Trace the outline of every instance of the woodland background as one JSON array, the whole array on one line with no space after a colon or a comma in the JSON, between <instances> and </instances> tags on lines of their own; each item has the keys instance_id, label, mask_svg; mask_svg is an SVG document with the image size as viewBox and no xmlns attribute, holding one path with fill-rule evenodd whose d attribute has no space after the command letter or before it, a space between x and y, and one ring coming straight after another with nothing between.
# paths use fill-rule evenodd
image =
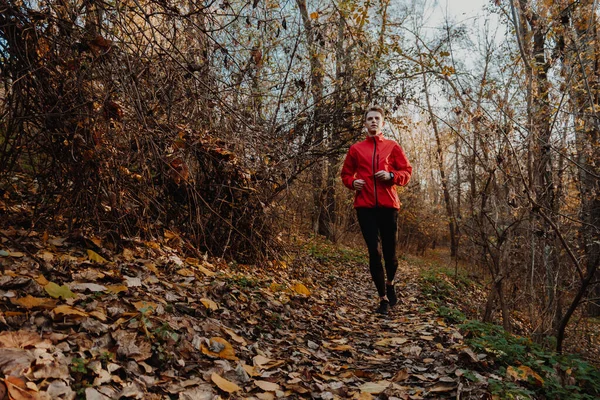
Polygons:
<instances>
[{"instance_id":1,"label":"woodland background","mask_svg":"<svg viewBox=\"0 0 600 400\"><path fill-rule=\"evenodd\" d=\"M108 0L0 1L0 215L12 215L8 223L22 228L74 232L98 231L119 251L133 236L151 240L172 231L183 237L188 253L203 252L257 266L278 258L297 235L320 234L334 242L361 243L352 208L352 195L338 180L340 165L350 144L363 137L361 122L364 108L377 103L390 110L386 135L400 142L416 170L409 186L401 190L400 241L403 251L421 253L430 247L448 245L456 262L467 262L487 283L488 294L480 318L502 324L506 330L524 329L515 319L528 319L526 333L540 341L555 337L555 348L562 350L566 332L584 327L600 315L600 201L599 166L600 47L596 1L497 0L488 4L483 20L450 21L428 30L425 16L430 2L378 0L247 0L183 1L157 0L115 1Z\"/></svg>"}]
</instances>

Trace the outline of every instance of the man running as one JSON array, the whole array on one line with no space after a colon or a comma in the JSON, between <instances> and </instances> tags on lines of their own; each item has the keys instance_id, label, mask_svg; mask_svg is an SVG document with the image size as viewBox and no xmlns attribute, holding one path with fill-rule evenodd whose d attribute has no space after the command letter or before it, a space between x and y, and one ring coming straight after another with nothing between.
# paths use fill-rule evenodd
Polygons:
<instances>
[{"instance_id":1,"label":"man running","mask_svg":"<svg viewBox=\"0 0 600 400\"><path fill-rule=\"evenodd\" d=\"M365 111L364 124L367 131L366 139L351 146L346 156L340 176L345 186L356 191L354 203L360 227L369 252L369 266L371 275L379 296L380 303L376 312L383 315L388 313L390 306L394 306L398 301L394 285L394 279L398 265L396 254L396 240L398 211L400 204L395 185L402 186L408 185L413 169L403 150L395 141L384 138L381 131L384 125L385 112L382 107L374 106ZM379 244L380 237L385 267L384 271Z\"/></svg>"}]
</instances>

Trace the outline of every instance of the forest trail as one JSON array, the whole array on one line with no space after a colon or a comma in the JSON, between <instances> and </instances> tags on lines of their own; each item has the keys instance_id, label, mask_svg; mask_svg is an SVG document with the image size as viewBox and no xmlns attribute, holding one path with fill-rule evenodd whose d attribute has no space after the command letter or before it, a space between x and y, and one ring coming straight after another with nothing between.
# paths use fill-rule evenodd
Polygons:
<instances>
[{"instance_id":1,"label":"forest trail","mask_svg":"<svg viewBox=\"0 0 600 400\"><path fill-rule=\"evenodd\" d=\"M293 398L392 398L407 399L434 398L468 398L486 387L464 378L460 362L478 364L479 358L464 345L461 333L427 308L428 298L419 288L417 268L402 260L396 281L401 300L386 318L372 312L378 304L364 258L330 253L326 249L313 258L308 250L300 251L291 267L282 262L265 269L212 260L180 257L170 247L142 242L107 260L95 251L63 238L47 238L44 244L34 235L17 241L25 252L12 248L3 252L0 280L0 372L6 377L0 385L0 400L7 390L11 398L96 399L136 398L142 399ZM5 232L6 237L18 238L20 232Z\"/></svg>"}]
</instances>

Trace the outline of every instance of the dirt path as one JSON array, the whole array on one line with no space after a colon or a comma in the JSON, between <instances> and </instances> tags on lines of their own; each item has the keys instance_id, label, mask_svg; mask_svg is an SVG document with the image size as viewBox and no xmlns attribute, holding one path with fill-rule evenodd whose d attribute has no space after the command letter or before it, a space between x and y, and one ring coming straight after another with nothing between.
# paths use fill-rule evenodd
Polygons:
<instances>
[{"instance_id":1,"label":"dirt path","mask_svg":"<svg viewBox=\"0 0 600 400\"><path fill-rule=\"evenodd\" d=\"M304 385L310 388L310 393L298 393L318 398L366 398L380 394L405 399L457 397L459 391L467 392L457 375L457 359L463 348L461 334L425 308L425 299L418 290L416 269L402 262L398 274L398 288L401 295L401 301L386 318L373 313L377 305L371 280L365 268L355 266L346 271L338 271L334 285L314 292L303 302L292 301L281 328L276 331L276 340L265 340L266 350L273 359L286 360L285 369L281 369L279 379L293 379L296 375L304 377Z\"/></svg>"},{"instance_id":2,"label":"dirt path","mask_svg":"<svg viewBox=\"0 0 600 400\"><path fill-rule=\"evenodd\" d=\"M396 281L402 300L385 319L373 313L377 304L375 293L365 262L335 259L324 262L309 261L265 269L180 257L175 252L153 244L143 243L108 260L97 254L52 237L45 245L29 237L22 242L30 250L25 254L9 248L0 260L0 376L0 397L44 399L100 399L133 398L141 399L296 398L336 399L350 398L371 399L467 398L482 388L463 378L459 364L476 356L465 349L460 333L427 307L428 299L419 291L418 270L402 261Z\"/></svg>"}]
</instances>

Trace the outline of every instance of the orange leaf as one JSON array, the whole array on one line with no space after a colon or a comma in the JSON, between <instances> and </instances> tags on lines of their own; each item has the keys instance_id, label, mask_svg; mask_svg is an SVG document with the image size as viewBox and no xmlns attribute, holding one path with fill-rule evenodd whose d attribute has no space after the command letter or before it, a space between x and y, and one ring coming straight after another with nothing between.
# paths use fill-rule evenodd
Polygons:
<instances>
[{"instance_id":1,"label":"orange leaf","mask_svg":"<svg viewBox=\"0 0 600 400\"><path fill-rule=\"evenodd\" d=\"M117 294L120 292L126 292L128 289L128 287L123 285L109 285L105 287L108 289L106 290L112 293Z\"/></svg>"},{"instance_id":2,"label":"orange leaf","mask_svg":"<svg viewBox=\"0 0 600 400\"><path fill-rule=\"evenodd\" d=\"M243 389L236 384L226 379L221 377L219 374L215 373L214 372L211 376L211 380L222 390L228 393L233 393L241 390Z\"/></svg>"},{"instance_id":3,"label":"orange leaf","mask_svg":"<svg viewBox=\"0 0 600 400\"><path fill-rule=\"evenodd\" d=\"M510 365L507 369L507 375L517 381L523 381L528 382L530 377L535 385L542 386L544 383L544 379L538 374L529 367L524 365L517 368Z\"/></svg>"},{"instance_id":4,"label":"orange leaf","mask_svg":"<svg viewBox=\"0 0 600 400\"><path fill-rule=\"evenodd\" d=\"M40 399L39 393L27 388L26 383L21 379L17 377L11 376L7 376L4 380L6 385L10 400L35 400Z\"/></svg>"},{"instance_id":5,"label":"orange leaf","mask_svg":"<svg viewBox=\"0 0 600 400\"><path fill-rule=\"evenodd\" d=\"M87 317L90 315L89 314L82 310L72 307L68 305L61 305L53 309L54 314L61 314L65 315L78 316Z\"/></svg>"},{"instance_id":6,"label":"orange leaf","mask_svg":"<svg viewBox=\"0 0 600 400\"><path fill-rule=\"evenodd\" d=\"M44 308L52 308L56 306L56 300L45 298L40 298L34 297L28 294L26 297L14 299L10 299L11 303L15 304L28 309L39 307Z\"/></svg>"},{"instance_id":7,"label":"orange leaf","mask_svg":"<svg viewBox=\"0 0 600 400\"><path fill-rule=\"evenodd\" d=\"M235 352L231 344L224 339L219 337L214 337L210 339L210 345L202 344L201 349L202 353L212 357L225 359L232 360L237 360L239 359L235 356Z\"/></svg>"}]
</instances>

